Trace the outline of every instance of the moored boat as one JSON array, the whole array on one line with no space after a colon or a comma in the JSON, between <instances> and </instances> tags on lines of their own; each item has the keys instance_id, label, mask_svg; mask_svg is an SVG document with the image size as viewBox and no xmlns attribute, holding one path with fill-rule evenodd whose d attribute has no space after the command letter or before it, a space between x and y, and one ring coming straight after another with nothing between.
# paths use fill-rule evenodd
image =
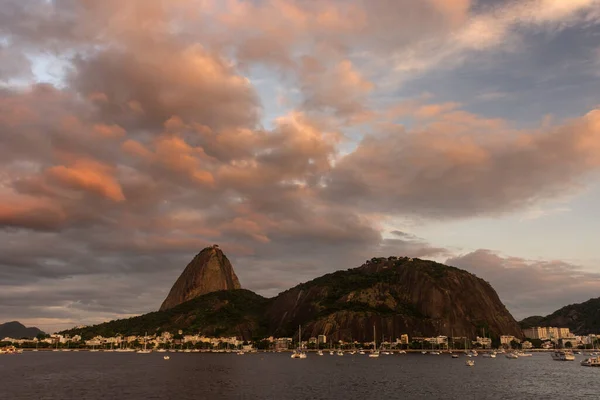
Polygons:
<instances>
[{"instance_id":1,"label":"moored boat","mask_svg":"<svg viewBox=\"0 0 600 400\"><path fill-rule=\"evenodd\" d=\"M591 357L586 359L580 362L582 366L593 367L600 367L600 357Z\"/></svg>"},{"instance_id":2,"label":"moored boat","mask_svg":"<svg viewBox=\"0 0 600 400\"><path fill-rule=\"evenodd\" d=\"M566 351L558 350L559 351L554 351L551 355L553 360L558 361L573 361L576 359L575 358L574 354L570 351Z\"/></svg>"}]
</instances>

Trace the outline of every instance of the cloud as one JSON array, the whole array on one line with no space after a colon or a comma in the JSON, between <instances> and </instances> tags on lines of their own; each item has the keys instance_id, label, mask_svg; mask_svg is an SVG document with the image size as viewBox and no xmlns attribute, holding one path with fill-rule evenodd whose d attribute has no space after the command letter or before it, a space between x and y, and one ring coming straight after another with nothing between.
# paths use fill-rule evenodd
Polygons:
<instances>
[{"instance_id":1,"label":"cloud","mask_svg":"<svg viewBox=\"0 0 600 400\"><path fill-rule=\"evenodd\" d=\"M0 298L0 319L42 320L49 327L95 322L156 309L185 265L203 247L218 242L232 260L244 286L270 296L293 285L331 271L353 267L374 256L402 255L439 258L452 255L446 248L405 232L383 233L393 217L456 219L535 209L540 201L574 190L600 165L599 111L594 109L580 117L528 130L513 128L510 121L470 113L460 101L411 98L386 83L399 70L431 68L482 49L504 48L502 42L520 29L560 29L583 20L595 25L589 2L578 0L565 5L548 1L503 4L496 14L468 0L297 1L293 0L226 1L190 0L72 1L6 0L0 10ZM271 121L263 118L271 81L289 89L289 97ZM62 65L51 83L38 83L40 61ZM263 87L252 85L257 72L268 79Z\"/></svg>"},{"instance_id":2,"label":"cloud","mask_svg":"<svg viewBox=\"0 0 600 400\"><path fill-rule=\"evenodd\" d=\"M568 304L582 302L597 296L600 290L600 273L584 271L581 267L559 260L531 260L515 257L508 257L500 255L490 250L481 249L471 253L449 258L446 264L465 269L490 282L515 318L520 319L534 315L547 315Z\"/></svg>"},{"instance_id":3,"label":"cloud","mask_svg":"<svg viewBox=\"0 0 600 400\"><path fill-rule=\"evenodd\" d=\"M531 131L511 129L502 121L485 119L460 111L449 111L428 122L409 131L400 126L390 132L367 135L353 152L338 160L328 179L324 192L331 200L382 213L408 213L430 218L467 217L485 215L495 215L528 207L546 199L555 198L578 189L587 175L599 169L598 147L600 143L600 110L593 110L585 115L562 124Z\"/></svg>"},{"instance_id":4,"label":"cloud","mask_svg":"<svg viewBox=\"0 0 600 400\"><path fill-rule=\"evenodd\" d=\"M56 184L71 188L78 190L88 191L117 202L125 201L125 197L119 184L114 177L110 175L111 168L91 160L77 160L69 167L60 165L52 167L47 171L48 178Z\"/></svg>"},{"instance_id":5,"label":"cloud","mask_svg":"<svg viewBox=\"0 0 600 400\"><path fill-rule=\"evenodd\" d=\"M597 10L600 3L596 0L579 0L566 2L561 0L527 0L515 2L505 2L492 5L466 19L444 38L425 39L399 50L395 55L396 61L395 71L406 73L418 73L440 65L453 66L461 63L469 52L479 52L494 49L510 51L519 46L520 38L524 31L560 31L579 24L598 24L600 20Z\"/></svg>"}]
</instances>

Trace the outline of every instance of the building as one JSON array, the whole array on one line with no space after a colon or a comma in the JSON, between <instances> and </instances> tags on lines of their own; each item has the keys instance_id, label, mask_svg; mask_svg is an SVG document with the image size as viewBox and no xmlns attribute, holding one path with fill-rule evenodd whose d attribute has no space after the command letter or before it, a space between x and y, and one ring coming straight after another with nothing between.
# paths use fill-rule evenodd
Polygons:
<instances>
[{"instance_id":1,"label":"building","mask_svg":"<svg viewBox=\"0 0 600 400\"><path fill-rule=\"evenodd\" d=\"M526 338L535 339L539 339L543 340L549 338L549 328L545 327L531 327L533 328L528 328L523 330L523 333Z\"/></svg>"},{"instance_id":2,"label":"building","mask_svg":"<svg viewBox=\"0 0 600 400\"><path fill-rule=\"evenodd\" d=\"M441 345L445 345L448 343L448 339L447 336L439 336L435 337L427 338L425 340L430 343L433 344Z\"/></svg>"},{"instance_id":3,"label":"building","mask_svg":"<svg viewBox=\"0 0 600 400\"><path fill-rule=\"evenodd\" d=\"M278 350L287 350L292 344L293 343L292 338L277 338L275 342L275 349Z\"/></svg>"},{"instance_id":4,"label":"building","mask_svg":"<svg viewBox=\"0 0 600 400\"><path fill-rule=\"evenodd\" d=\"M576 337L572 336L573 337L563 337L562 339L561 337L563 346L568 347L572 347L574 348L578 346L579 344L579 343ZM566 344L569 343L569 345Z\"/></svg>"},{"instance_id":5,"label":"building","mask_svg":"<svg viewBox=\"0 0 600 400\"><path fill-rule=\"evenodd\" d=\"M407 345L409 344L409 336L406 334L402 334L400 337L400 344Z\"/></svg>"},{"instance_id":6,"label":"building","mask_svg":"<svg viewBox=\"0 0 600 400\"><path fill-rule=\"evenodd\" d=\"M327 340L326 335L318 335L318 344L323 344L327 343Z\"/></svg>"},{"instance_id":7,"label":"building","mask_svg":"<svg viewBox=\"0 0 600 400\"><path fill-rule=\"evenodd\" d=\"M533 344L529 341L523 341L522 344L522 349L531 349L533 346Z\"/></svg>"},{"instance_id":8,"label":"building","mask_svg":"<svg viewBox=\"0 0 600 400\"><path fill-rule=\"evenodd\" d=\"M559 327L533 327L522 330L526 338L545 340L549 339L555 342L562 338L572 338L574 335L570 332L569 328Z\"/></svg>"},{"instance_id":9,"label":"building","mask_svg":"<svg viewBox=\"0 0 600 400\"><path fill-rule=\"evenodd\" d=\"M490 338L482 337L477 336L475 342L474 340L473 344L477 343L484 347L485 348L491 348L492 344L492 340Z\"/></svg>"},{"instance_id":10,"label":"building","mask_svg":"<svg viewBox=\"0 0 600 400\"><path fill-rule=\"evenodd\" d=\"M571 338L575 335L572 335L569 328L558 328L559 332L559 338Z\"/></svg>"},{"instance_id":11,"label":"building","mask_svg":"<svg viewBox=\"0 0 600 400\"><path fill-rule=\"evenodd\" d=\"M521 341L517 338L511 335L501 335L500 337L500 341L501 345L511 346L510 345L513 340L514 341L519 342Z\"/></svg>"}]
</instances>

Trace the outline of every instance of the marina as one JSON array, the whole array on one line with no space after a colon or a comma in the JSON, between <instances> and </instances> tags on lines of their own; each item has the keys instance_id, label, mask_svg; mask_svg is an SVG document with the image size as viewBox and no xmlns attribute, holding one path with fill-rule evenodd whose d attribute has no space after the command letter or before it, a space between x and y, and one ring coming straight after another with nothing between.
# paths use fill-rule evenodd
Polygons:
<instances>
[{"instance_id":1,"label":"marina","mask_svg":"<svg viewBox=\"0 0 600 400\"><path fill-rule=\"evenodd\" d=\"M39 398L50 400L69 398L72 393L87 400L118 398L126 392L128 399L167 398L221 399L264 398L287 400L313 398L375 399L398 398L400 392L403 398L438 398L435 394L444 393L444 399L461 399L468 398L503 399L556 398L559 393L570 399L593 399L597 390L590 383L598 380L600 371L596 368L584 368L580 364L588 355L577 355L576 363L554 363L550 354L540 352L515 361L504 358L470 358L461 353L456 360L446 353L433 357L415 352L404 354L395 353L374 359L364 355L345 353L345 357L327 356L319 357L316 352L306 352L307 356L302 362L291 361L289 352L266 352L246 353L244 357L238 357L233 353L178 353L167 356L161 353L153 352L143 357L131 352L26 352L20 355L0 356L0 373L7 382L12 382L26 372L28 377L26 384L5 386L5 395L12 400Z\"/></svg>"}]
</instances>

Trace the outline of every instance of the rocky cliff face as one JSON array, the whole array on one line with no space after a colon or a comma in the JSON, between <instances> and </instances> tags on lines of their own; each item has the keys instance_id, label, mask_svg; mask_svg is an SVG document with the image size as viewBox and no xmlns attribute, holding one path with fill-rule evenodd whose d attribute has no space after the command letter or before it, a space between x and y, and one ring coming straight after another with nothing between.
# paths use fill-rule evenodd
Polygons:
<instances>
[{"instance_id":1,"label":"rocky cliff face","mask_svg":"<svg viewBox=\"0 0 600 400\"><path fill-rule=\"evenodd\" d=\"M238 289L242 288L230 262L220 249L216 245L204 249L189 263L172 288L160 308L161 312L205 294L217 291Z\"/></svg>"},{"instance_id":2,"label":"rocky cliff face","mask_svg":"<svg viewBox=\"0 0 600 400\"><path fill-rule=\"evenodd\" d=\"M290 334L301 323L306 337L324 334L335 340L372 340L372 328L376 325L378 340L383 336L396 338L405 332L412 337L417 336L448 335L475 337L485 329L486 335L510 334L521 338L521 329L502 303L494 290L488 283L465 271L424 260L391 257L371 260L359 268L329 274L284 292L274 299L267 311L270 331L276 335Z\"/></svg>"}]
</instances>

